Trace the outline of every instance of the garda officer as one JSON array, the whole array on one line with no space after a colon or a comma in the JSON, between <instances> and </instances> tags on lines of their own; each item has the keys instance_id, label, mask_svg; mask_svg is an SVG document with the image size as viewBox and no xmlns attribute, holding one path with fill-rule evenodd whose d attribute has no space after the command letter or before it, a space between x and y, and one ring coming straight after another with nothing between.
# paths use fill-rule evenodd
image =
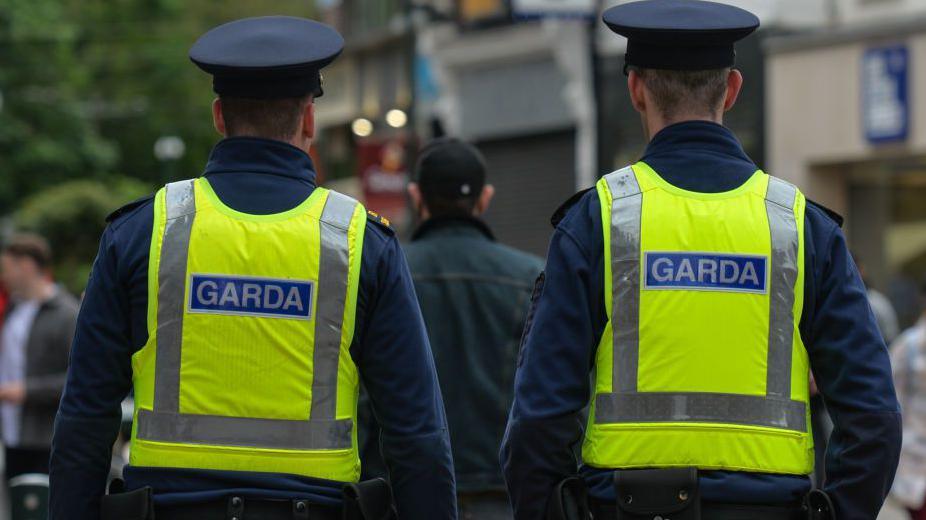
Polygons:
<instances>
[{"instance_id":1,"label":"garda officer","mask_svg":"<svg viewBox=\"0 0 926 520\"><path fill-rule=\"evenodd\" d=\"M556 215L543 288L533 303L516 380L515 398L501 456L517 519L538 519L546 512L556 515L586 488L596 518L791 519L834 515L841 520L875 518L893 478L900 444L899 413L887 353L866 300L864 287L848 252L838 216L806 199L797 187L757 169L729 130L720 125L723 113L733 106L744 79L734 67L734 43L753 32L760 22L750 13L727 5L691 0L650 0L624 4L606 11L604 21L614 31L629 38L626 57L630 93L650 141L641 161L602 178L596 188L576 196ZM813 455L808 406L808 375L811 367L835 424L826 461L826 494L810 492ZM579 415L590 404L582 448L581 487L566 479L578 469L572 447L583 437Z\"/></svg>"},{"instance_id":2,"label":"garda officer","mask_svg":"<svg viewBox=\"0 0 926 520\"><path fill-rule=\"evenodd\" d=\"M99 520L112 447L119 425L119 403L134 386L135 410L130 462L124 472L126 492L105 497L103 518L149 518L152 508L158 519L202 518L275 519L341 518L343 508L348 518L384 518L389 489L357 483L360 472L356 432L357 385L363 379L383 428L382 449L393 476L395 502L401 519L455 518L455 489L444 412L428 342L406 263L392 230L347 196L317 186L309 150L314 134L314 99L322 95L320 70L342 52L343 40L332 28L313 21L285 16L244 19L217 27L200 38L189 52L193 63L214 76L216 129L226 137L213 150L202 177L169 184L152 196L119 209L110 217L91 276L72 351L71 368L57 420L51 464L51 519Z\"/></svg>"}]
</instances>

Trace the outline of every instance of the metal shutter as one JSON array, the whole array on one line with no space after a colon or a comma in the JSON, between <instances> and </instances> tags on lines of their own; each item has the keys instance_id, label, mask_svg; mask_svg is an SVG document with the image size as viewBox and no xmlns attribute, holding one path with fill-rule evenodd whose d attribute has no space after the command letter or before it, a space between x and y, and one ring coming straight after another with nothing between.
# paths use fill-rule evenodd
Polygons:
<instances>
[{"instance_id":1,"label":"metal shutter","mask_svg":"<svg viewBox=\"0 0 926 520\"><path fill-rule=\"evenodd\" d=\"M486 216L487 220L500 242L544 257L552 231L550 220L553 212L575 192L575 131L571 129L538 135L480 142L476 144L485 156L488 169L488 182L496 186L496 196Z\"/></svg>"}]
</instances>

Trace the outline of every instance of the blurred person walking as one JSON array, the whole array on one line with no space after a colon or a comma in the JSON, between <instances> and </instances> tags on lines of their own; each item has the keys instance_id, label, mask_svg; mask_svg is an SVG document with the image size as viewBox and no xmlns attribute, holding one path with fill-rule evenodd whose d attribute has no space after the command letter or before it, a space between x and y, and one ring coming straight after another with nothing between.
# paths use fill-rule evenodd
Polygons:
<instances>
[{"instance_id":1,"label":"blurred person walking","mask_svg":"<svg viewBox=\"0 0 926 520\"><path fill-rule=\"evenodd\" d=\"M47 474L55 414L65 383L68 364L68 353L73 337L79 307L75 299L54 283L51 273L52 255L48 243L38 235L20 234L12 237L0 250L0 279L9 292L10 302L0 334L0 426L5 453L5 475L7 479L27 473Z\"/></svg>"},{"instance_id":2,"label":"blurred person walking","mask_svg":"<svg viewBox=\"0 0 926 520\"><path fill-rule=\"evenodd\" d=\"M332 27L302 18L271 16L232 21L207 32L191 47L190 60L214 78L213 122L223 138L214 148L202 177L170 183L153 195L116 210L109 218L82 307L67 385L57 420L51 464L51 516L52 520L171 519L303 520L392 518L393 501L400 520L456 519L454 476L445 415L432 356L406 261L393 230L351 197L318 186L310 151L315 135L315 101L323 94L321 70L339 56L345 42ZM362 378L383 428L381 443L393 484L391 491L382 481L362 482L356 435L358 387ZM120 427L120 402L133 388L135 405L129 466L104 498L112 448Z\"/></svg>"},{"instance_id":3,"label":"blurred person walking","mask_svg":"<svg viewBox=\"0 0 926 520\"><path fill-rule=\"evenodd\" d=\"M903 412L903 442L897 475L891 493L894 498L908 509L913 520L926 520L926 310L914 326L900 334L891 347L891 355L895 384ZM926 281L920 287L920 300L926 309Z\"/></svg>"},{"instance_id":4,"label":"blurred person walking","mask_svg":"<svg viewBox=\"0 0 926 520\"><path fill-rule=\"evenodd\" d=\"M612 7L603 16L610 29L628 39L625 61L630 97L650 141L640 161L601 178L596 188L577 195L557 212L543 286L533 302L516 379L515 397L501 458L517 519L536 520L547 514L563 516L573 509L570 499L587 493L596 518L805 519L871 520L876 517L893 480L900 449L900 415L887 351L868 304L865 288L849 254L838 215L806 199L797 187L760 171L722 121L725 112L733 108L745 78L734 68L736 43L759 27L757 16L731 5L693 0L645 0ZM826 459L824 491L810 489L814 458L808 410L810 368L835 423ZM582 467L578 467L573 447L582 439ZM581 412L592 401L584 433Z\"/></svg>"},{"instance_id":5,"label":"blurred person walking","mask_svg":"<svg viewBox=\"0 0 926 520\"><path fill-rule=\"evenodd\" d=\"M428 333L446 406L457 482L460 519L499 520L512 518L497 456L511 402L518 347L534 282L542 269L542 259L498 243L483 217L494 195L494 186L487 184L485 160L475 147L455 138L438 138L422 150L416 170L416 181L408 186L410 198L420 222L405 250ZM376 454L375 443L368 443L366 459Z\"/></svg>"}]
</instances>

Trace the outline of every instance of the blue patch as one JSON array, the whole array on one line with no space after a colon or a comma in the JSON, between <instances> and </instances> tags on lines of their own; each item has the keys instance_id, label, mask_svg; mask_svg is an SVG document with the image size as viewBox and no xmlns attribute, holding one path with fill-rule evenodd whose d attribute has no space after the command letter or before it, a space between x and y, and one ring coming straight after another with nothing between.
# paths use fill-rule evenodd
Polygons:
<instances>
[{"instance_id":1,"label":"blue patch","mask_svg":"<svg viewBox=\"0 0 926 520\"><path fill-rule=\"evenodd\" d=\"M207 313L299 319L307 320L311 319L315 284L311 281L219 275L191 274L189 311L195 313Z\"/></svg>"},{"instance_id":2,"label":"blue patch","mask_svg":"<svg viewBox=\"0 0 926 520\"><path fill-rule=\"evenodd\" d=\"M725 291L734 292L767 293L767 268L768 258L764 256L706 253L646 252L645 257L646 272L643 288L653 290L668 289Z\"/></svg>"}]
</instances>

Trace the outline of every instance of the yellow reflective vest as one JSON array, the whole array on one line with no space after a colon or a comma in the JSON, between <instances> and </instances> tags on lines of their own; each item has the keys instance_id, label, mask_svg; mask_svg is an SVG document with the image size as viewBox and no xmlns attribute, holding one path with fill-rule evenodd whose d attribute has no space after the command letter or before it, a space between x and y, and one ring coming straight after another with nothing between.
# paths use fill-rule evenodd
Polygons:
<instances>
[{"instance_id":1,"label":"yellow reflective vest","mask_svg":"<svg viewBox=\"0 0 926 520\"><path fill-rule=\"evenodd\" d=\"M808 400L809 362L798 328L802 312L804 279L804 196L792 185L758 171L742 187L723 193L693 193L667 183L643 161L602 178L597 186L601 207L605 262L605 299L609 320L597 350L595 392L583 447L583 460L591 466L605 468L677 467L806 475L814 469Z\"/></svg>"},{"instance_id":2,"label":"yellow reflective vest","mask_svg":"<svg viewBox=\"0 0 926 520\"><path fill-rule=\"evenodd\" d=\"M346 482L358 480L360 471L356 432L358 372L349 352L354 327L366 210L356 200L319 187L301 205L280 214L252 215L233 210L220 201L205 178L168 184L156 195L148 275L148 341L132 358L135 404L130 463L137 466L287 473Z\"/></svg>"}]
</instances>

